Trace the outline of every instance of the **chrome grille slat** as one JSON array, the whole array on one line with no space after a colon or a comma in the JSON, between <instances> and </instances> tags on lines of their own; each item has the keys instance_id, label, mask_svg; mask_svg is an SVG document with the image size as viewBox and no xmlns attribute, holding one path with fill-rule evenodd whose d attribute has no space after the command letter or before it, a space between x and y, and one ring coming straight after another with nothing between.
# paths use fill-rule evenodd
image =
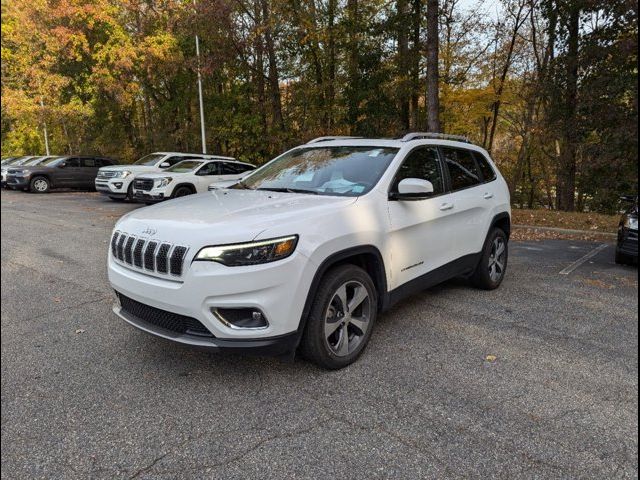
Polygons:
<instances>
[{"instance_id":1,"label":"chrome grille slat","mask_svg":"<svg viewBox=\"0 0 640 480\"><path fill-rule=\"evenodd\" d=\"M184 265L189 247L178 245L147 238L143 238L120 231L115 231L110 242L110 247L113 257L130 268L143 270L163 275L170 275L174 277L181 277L184 271Z\"/></svg>"}]
</instances>

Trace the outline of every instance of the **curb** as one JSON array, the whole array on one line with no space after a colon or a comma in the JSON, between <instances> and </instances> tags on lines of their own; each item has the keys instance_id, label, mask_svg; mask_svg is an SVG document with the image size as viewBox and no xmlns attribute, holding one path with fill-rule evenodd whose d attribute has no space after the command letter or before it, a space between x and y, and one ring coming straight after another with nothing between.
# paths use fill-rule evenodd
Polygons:
<instances>
[{"instance_id":1,"label":"curb","mask_svg":"<svg viewBox=\"0 0 640 480\"><path fill-rule=\"evenodd\" d=\"M597 231L591 230L584 230L566 229L554 227L548 227L529 225L519 225L515 224L511 227L519 229L528 229L546 231L550 231L560 233L570 234L589 235L597 235L604 236L612 238L616 238L618 234L614 233Z\"/></svg>"}]
</instances>

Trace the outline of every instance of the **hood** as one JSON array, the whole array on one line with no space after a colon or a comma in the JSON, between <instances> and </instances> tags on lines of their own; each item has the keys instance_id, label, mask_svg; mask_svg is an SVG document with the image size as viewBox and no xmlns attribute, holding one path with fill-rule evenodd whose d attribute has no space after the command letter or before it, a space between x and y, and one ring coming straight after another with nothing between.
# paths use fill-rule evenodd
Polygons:
<instances>
[{"instance_id":1,"label":"hood","mask_svg":"<svg viewBox=\"0 0 640 480\"><path fill-rule=\"evenodd\" d=\"M149 172L156 171L160 168L153 166L135 165L116 165L112 166L101 167L99 170L102 171L121 171L125 170L133 172Z\"/></svg>"},{"instance_id":2,"label":"hood","mask_svg":"<svg viewBox=\"0 0 640 480\"><path fill-rule=\"evenodd\" d=\"M193 174L193 172L170 172L163 171L159 172L152 172L141 175L136 178L154 179L161 178L172 177L172 178L176 177L185 176L183 175Z\"/></svg>"},{"instance_id":3,"label":"hood","mask_svg":"<svg viewBox=\"0 0 640 480\"><path fill-rule=\"evenodd\" d=\"M140 235L144 236L143 232L153 232L153 238L163 241L195 246L243 242L253 240L262 232L276 225L282 227L289 223L298 223L303 219L310 222L315 215L334 214L337 209L353 204L357 199L353 197L343 197L282 193L262 191L224 189L180 198L136 210L122 217L115 228L132 235Z\"/></svg>"}]
</instances>

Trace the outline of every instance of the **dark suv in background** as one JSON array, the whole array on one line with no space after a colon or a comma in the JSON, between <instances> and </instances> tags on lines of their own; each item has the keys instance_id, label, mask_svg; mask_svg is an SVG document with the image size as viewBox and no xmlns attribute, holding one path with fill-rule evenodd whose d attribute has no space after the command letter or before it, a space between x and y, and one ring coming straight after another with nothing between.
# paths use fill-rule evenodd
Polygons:
<instances>
[{"instance_id":1,"label":"dark suv in background","mask_svg":"<svg viewBox=\"0 0 640 480\"><path fill-rule=\"evenodd\" d=\"M615 257L616 264L630 264L637 263L638 259L638 196L627 195L620 198L625 202L629 202L630 206L626 209L621 218L618 230L618 236Z\"/></svg>"},{"instance_id":2,"label":"dark suv in background","mask_svg":"<svg viewBox=\"0 0 640 480\"><path fill-rule=\"evenodd\" d=\"M9 188L26 190L37 193L46 193L55 188L70 188L92 190L96 187L94 182L100 167L109 166L117 164L113 159L91 156L69 156L65 157L54 157L32 166L16 166L8 169L6 183Z\"/></svg>"}]
</instances>

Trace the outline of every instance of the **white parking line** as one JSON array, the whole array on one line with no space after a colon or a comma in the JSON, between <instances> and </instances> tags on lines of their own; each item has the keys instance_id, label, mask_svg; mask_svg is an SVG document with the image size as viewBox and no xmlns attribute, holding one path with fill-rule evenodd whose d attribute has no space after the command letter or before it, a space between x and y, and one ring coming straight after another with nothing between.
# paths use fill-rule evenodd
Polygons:
<instances>
[{"instance_id":1,"label":"white parking line","mask_svg":"<svg viewBox=\"0 0 640 480\"><path fill-rule=\"evenodd\" d=\"M574 271L577 268L609 246L608 244L602 244L597 247L558 273L562 275L567 275Z\"/></svg>"}]
</instances>

